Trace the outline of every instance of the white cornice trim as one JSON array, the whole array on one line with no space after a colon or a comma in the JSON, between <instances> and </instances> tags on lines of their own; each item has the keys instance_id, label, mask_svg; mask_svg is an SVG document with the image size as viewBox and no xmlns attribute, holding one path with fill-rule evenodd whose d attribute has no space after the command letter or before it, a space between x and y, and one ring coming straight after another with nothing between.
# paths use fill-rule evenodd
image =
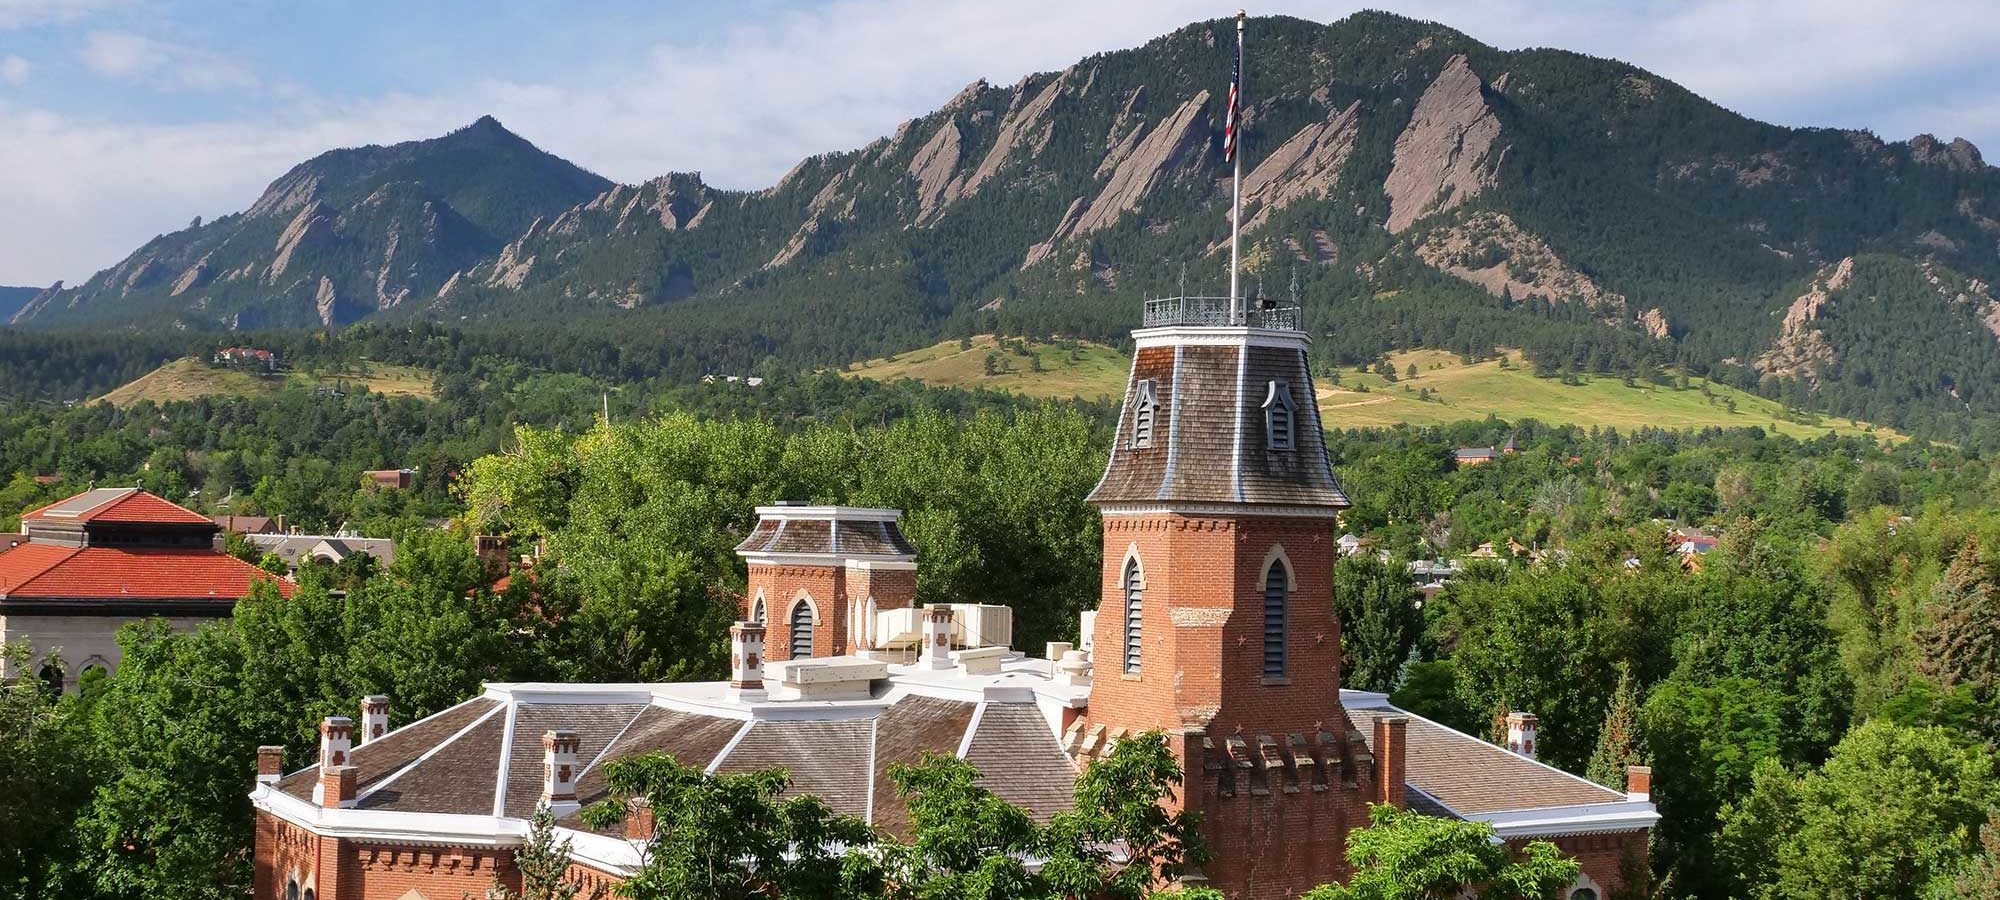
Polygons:
<instances>
[{"instance_id":1,"label":"white cornice trim","mask_svg":"<svg viewBox=\"0 0 2000 900\"><path fill-rule=\"evenodd\" d=\"M331 809L307 802L262 784L251 794L252 806L321 836L370 841L482 847L506 847L522 845L528 835L527 821L500 816L428 813L351 808Z\"/></svg>"},{"instance_id":2,"label":"white cornice trim","mask_svg":"<svg viewBox=\"0 0 2000 900\"><path fill-rule=\"evenodd\" d=\"M1259 516L1297 518L1335 518L1342 507L1240 503L1181 503L1173 502L1151 503L1101 502L1096 505L1103 516L1130 516L1172 514L1192 516L1219 516L1242 517Z\"/></svg>"},{"instance_id":3,"label":"white cornice trim","mask_svg":"<svg viewBox=\"0 0 2000 900\"><path fill-rule=\"evenodd\" d=\"M1459 814L1467 820L1484 822L1493 826L1497 838L1508 839L1594 833L1638 831L1652 828L1661 818L1654 804L1646 801L1622 801L1618 802Z\"/></svg>"},{"instance_id":4,"label":"white cornice trim","mask_svg":"<svg viewBox=\"0 0 2000 900\"><path fill-rule=\"evenodd\" d=\"M915 568L914 555L907 554L801 553L783 553L759 551L740 551L738 555L745 559L750 565L795 565L819 567L844 566L851 568L895 568L900 567Z\"/></svg>"},{"instance_id":5,"label":"white cornice trim","mask_svg":"<svg viewBox=\"0 0 2000 900\"><path fill-rule=\"evenodd\" d=\"M556 830L560 839L569 840L572 860L620 877L629 877L644 865L643 848L646 842L608 836L559 826Z\"/></svg>"},{"instance_id":6,"label":"white cornice trim","mask_svg":"<svg viewBox=\"0 0 2000 900\"><path fill-rule=\"evenodd\" d=\"M834 520L896 522L902 514L902 510L886 508L866 508L831 505L807 506L772 505L755 507L755 513L761 519L780 520L792 519L809 520Z\"/></svg>"},{"instance_id":7,"label":"white cornice trim","mask_svg":"<svg viewBox=\"0 0 2000 900\"><path fill-rule=\"evenodd\" d=\"M870 571L874 570L891 571L915 571L918 567L913 558L901 557L893 559L872 558L849 558L845 560L845 567L854 570Z\"/></svg>"},{"instance_id":8,"label":"white cornice trim","mask_svg":"<svg viewBox=\"0 0 2000 900\"><path fill-rule=\"evenodd\" d=\"M1148 329L1139 329L1132 332L1136 350L1150 347L1174 345L1240 346L1271 347L1304 350L1310 343L1310 337L1304 332L1242 327L1198 326L1170 326Z\"/></svg>"}]
</instances>

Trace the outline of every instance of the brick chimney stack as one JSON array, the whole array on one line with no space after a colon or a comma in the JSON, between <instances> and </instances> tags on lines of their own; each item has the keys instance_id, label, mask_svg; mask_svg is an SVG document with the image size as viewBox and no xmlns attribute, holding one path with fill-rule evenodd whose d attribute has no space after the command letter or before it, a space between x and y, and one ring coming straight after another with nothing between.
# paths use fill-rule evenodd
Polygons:
<instances>
[{"instance_id":1,"label":"brick chimney stack","mask_svg":"<svg viewBox=\"0 0 2000 900\"><path fill-rule=\"evenodd\" d=\"M1505 722L1506 749L1529 759L1536 759L1538 716L1527 712L1515 711L1507 714Z\"/></svg>"},{"instance_id":2,"label":"brick chimney stack","mask_svg":"<svg viewBox=\"0 0 2000 900\"><path fill-rule=\"evenodd\" d=\"M1406 809L1407 737L1407 717L1391 716L1378 719L1374 724L1375 740L1374 754L1375 760L1376 802Z\"/></svg>"},{"instance_id":3,"label":"brick chimney stack","mask_svg":"<svg viewBox=\"0 0 2000 900\"><path fill-rule=\"evenodd\" d=\"M266 745L257 747L257 784L274 784L282 778L284 747L275 745Z\"/></svg>"},{"instance_id":4,"label":"brick chimney stack","mask_svg":"<svg viewBox=\"0 0 2000 900\"><path fill-rule=\"evenodd\" d=\"M759 622L740 621L732 625L730 631L731 662L730 693L740 699L747 693L754 698L764 692L763 665L766 628Z\"/></svg>"},{"instance_id":5,"label":"brick chimney stack","mask_svg":"<svg viewBox=\"0 0 2000 900\"><path fill-rule=\"evenodd\" d=\"M351 808L356 805L358 792L358 769L349 765L340 765L322 769L319 790L321 805L328 809L338 809Z\"/></svg>"},{"instance_id":6,"label":"brick chimney stack","mask_svg":"<svg viewBox=\"0 0 2000 900\"><path fill-rule=\"evenodd\" d=\"M542 739L544 750L544 781L541 799L543 803L552 806L576 801L575 782L581 771L578 761L579 738L576 731L569 729L554 729L546 732Z\"/></svg>"},{"instance_id":7,"label":"brick chimney stack","mask_svg":"<svg viewBox=\"0 0 2000 900\"><path fill-rule=\"evenodd\" d=\"M384 736L388 732L389 710L389 698L385 695L376 694L364 697L361 702L361 727L357 743L364 745Z\"/></svg>"},{"instance_id":8,"label":"brick chimney stack","mask_svg":"<svg viewBox=\"0 0 2000 900\"><path fill-rule=\"evenodd\" d=\"M657 829L657 820L647 797L636 797L627 802L624 823L624 832L626 839L636 841L650 841L654 836Z\"/></svg>"},{"instance_id":9,"label":"brick chimney stack","mask_svg":"<svg viewBox=\"0 0 2000 900\"><path fill-rule=\"evenodd\" d=\"M320 727L321 737L319 764L323 770L347 765L352 745L353 721L346 716L329 716L324 719Z\"/></svg>"},{"instance_id":10,"label":"brick chimney stack","mask_svg":"<svg viewBox=\"0 0 2000 900\"><path fill-rule=\"evenodd\" d=\"M1649 801L1652 776L1652 769L1647 766L1635 766L1627 766L1627 786L1626 791L1627 799L1631 801Z\"/></svg>"},{"instance_id":11,"label":"brick chimney stack","mask_svg":"<svg viewBox=\"0 0 2000 900\"><path fill-rule=\"evenodd\" d=\"M935 670L951 669L954 665L950 656L952 611L948 605L932 604L925 607L921 633L922 645L919 668Z\"/></svg>"}]
</instances>

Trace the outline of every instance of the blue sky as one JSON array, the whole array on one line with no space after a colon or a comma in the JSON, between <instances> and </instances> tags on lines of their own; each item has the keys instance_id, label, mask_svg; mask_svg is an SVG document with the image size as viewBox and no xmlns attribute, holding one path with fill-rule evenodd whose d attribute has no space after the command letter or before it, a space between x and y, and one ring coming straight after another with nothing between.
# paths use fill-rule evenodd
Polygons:
<instances>
[{"instance_id":1,"label":"blue sky","mask_svg":"<svg viewBox=\"0 0 2000 900\"><path fill-rule=\"evenodd\" d=\"M490 113L533 142L614 179L633 182L670 171L697 170L722 187L766 187L803 155L864 145L981 77L1002 85L1100 50L1130 47L1188 22L1231 14L1230 5L1179 0L758 0L638 2L140 2L136 0L0 0L0 285L82 280L158 233L242 208L290 165L331 147L429 137ZM1440 21L1500 47L1553 46L1633 61L1745 114L1785 124L1868 128L1893 141L1924 131L2000 147L2000 3L1950 0L1902 5L1841 0L1445 0L1359 4L1334 0L1269 0L1252 14L1285 13L1329 22L1365 5Z\"/></svg>"}]
</instances>

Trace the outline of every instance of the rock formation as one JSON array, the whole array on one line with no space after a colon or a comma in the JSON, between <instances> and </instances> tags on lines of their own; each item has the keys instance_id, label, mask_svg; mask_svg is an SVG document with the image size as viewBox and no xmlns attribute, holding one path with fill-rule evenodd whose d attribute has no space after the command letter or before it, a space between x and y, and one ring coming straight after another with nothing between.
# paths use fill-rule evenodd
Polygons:
<instances>
[{"instance_id":1,"label":"rock formation","mask_svg":"<svg viewBox=\"0 0 2000 900\"><path fill-rule=\"evenodd\" d=\"M1386 227L1393 233L1400 233L1422 216L1455 207L1478 194L1493 181L1506 148L1494 149L1502 127L1486 102L1480 80L1462 54L1452 58L1417 102L1410 122L1395 142L1392 169L1384 186L1391 205Z\"/></svg>"},{"instance_id":2,"label":"rock formation","mask_svg":"<svg viewBox=\"0 0 2000 900\"><path fill-rule=\"evenodd\" d=\"M1243 230L1247 232L1262 225L1271 213L1299 199L1324 195L1332 188L1356 142L1360 105L1358 101L1330 114L1325 121L1308 125L1283 143L1243 178L1242 187L1244 208L1256 210L1244 223Z\"/></svg>"},{"instance_id":3,"label":"rock formation","mask_svg":"<svg viewBox=\"0 0 2000 900\"><path fill-rule=\"evenodd\" d=\"M1784 376L1802 376L1816 380L1822 370L1836 359L1835 352L1823 333L1813 326L1832 300L1832 293L1845 287L1851 278L1854 265L1853 256L1842 259L1828 274L1825 270L1809 286L1807 290L1788 305L1783 315L1780 334L1770 350L1758 357L1757 364L1765 373Z\"/></svg>"},{"instance_id":4,"label":"rock formation","mask_svg":"<svg viewBox=\"0 0 2000 900\"><path fill-rule=\"evenodd\" d=\"M279 237L275 249L276 255L265 275L266 284L275 284L291 265L294 255L304 248L311 248L331 243L336 237L334 222L337 212L322 202L315 200L301 208Z\"/></svg>"},{"instance_id":5,"label":"rock formation","mask_svg":"<svg viewBox=\"0 0 2000 900\"><path fill-rule=\"evenodd\" d=\"M1606 317L1624 320L1625 297L1605 289L1562 259L1542 238L1519 227L1512 218L1502 213L1481 210L1427 232L1415 249L1419 258L1434 268L1480 286L1497 297L1504 292L1517 300L1535 296L1553 302L1577 301L1610 314Z\"/></svg>"}]
</instances>

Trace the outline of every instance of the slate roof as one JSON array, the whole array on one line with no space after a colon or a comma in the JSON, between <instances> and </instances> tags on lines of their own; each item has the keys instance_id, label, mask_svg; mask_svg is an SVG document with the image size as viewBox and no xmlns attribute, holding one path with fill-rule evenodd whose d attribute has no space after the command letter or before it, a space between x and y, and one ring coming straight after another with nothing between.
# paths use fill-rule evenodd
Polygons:
<instances>
[{"instance_id":1,"label":"slate roof","mask_svg":"<svg viewBox=\"0 0 2000 900\"><path fill-rule=\"evenodd\" d=\"M860 705L848 717L747 719L682 710L658 703L594 702L574 694L575 702L534 702L481 697L352 749L349 763L358 767L358 809L528 817L542 790L543 733L559 727L577 730L584 769L577 781L578 801L585 806L608 796L604 765L615 759L653 752L667 753L685 764L728 774L784 767L793 781L785 796L812 793L838 812L866 818L892 833L907 834L909 814L887 773L892 765L918 762L925 753L956 754L977 719L967 758L981 768L987 788L1043 819L1069 806L1076 773L1053 732L1033 701L977 703L915 694L900 695L890 705ZM315 765L283 777L276 788L309 803L319 774ZM565 827L589 830L574 812L561 821Z\"/></svg>"},{"instance_id":2,"label":"slate roof","mask_svg":"<svg viewBox=\"0 0 2000 900\"><path fill-rule=\"evenodd\" d=\"M0 552L0 599L50 598L99 600L240 599L248 595L254 581L275 581L284 595L290 596L293 585L229 555L207 548L73 547L28 542Z\"/></svg>"},{"instance_id":3,"label":"slate roof","mask_svg":"<svg viewBox=\"0 0 2000 900\"><path fill-rule=\"evenodd\" d=\"M1500 811L1625 802L1625 793L1609 789L1481 740L1385 705L1371 706L1349 702L1348 713L1373 750L1375 720L1395 714L1407 717L1406 783L1427 795L1447 813L1458 817Z\"/></svg>"},{"instance_id":4,"label":"slate roof","mask_svg":"<svg viewBox=\"0 0 2000 900\"><path fill-rule=\"evenodd\" d=\"M760 519L754 529L736 548L738 553L753 554L819 555L849 557L914 557L917 551L900 530L895 511L856 509L840 507L778 507L759 507Z\"/></svg>"},{"instance_id":5,"label":"slate roof","mask_svg":"<svg viewBox=\"0 0 2000 900\"><path fill-rule=\"evenodd\" d=\"M1134 359L1107 471L1089 499L1097 504L1239 504L1345 507L1351 504L1333 475L1323 440L1323 428L1303 341L1260 342L1235 329L1184 329L1143 337ZM1267 449L1264 402L1274 381L1286 385L1296 417L1293 450ZM1141 382L1151 379L1158 404L1150 447L1133 447L1134 409Z\"/></svg>"}]
</instances>

